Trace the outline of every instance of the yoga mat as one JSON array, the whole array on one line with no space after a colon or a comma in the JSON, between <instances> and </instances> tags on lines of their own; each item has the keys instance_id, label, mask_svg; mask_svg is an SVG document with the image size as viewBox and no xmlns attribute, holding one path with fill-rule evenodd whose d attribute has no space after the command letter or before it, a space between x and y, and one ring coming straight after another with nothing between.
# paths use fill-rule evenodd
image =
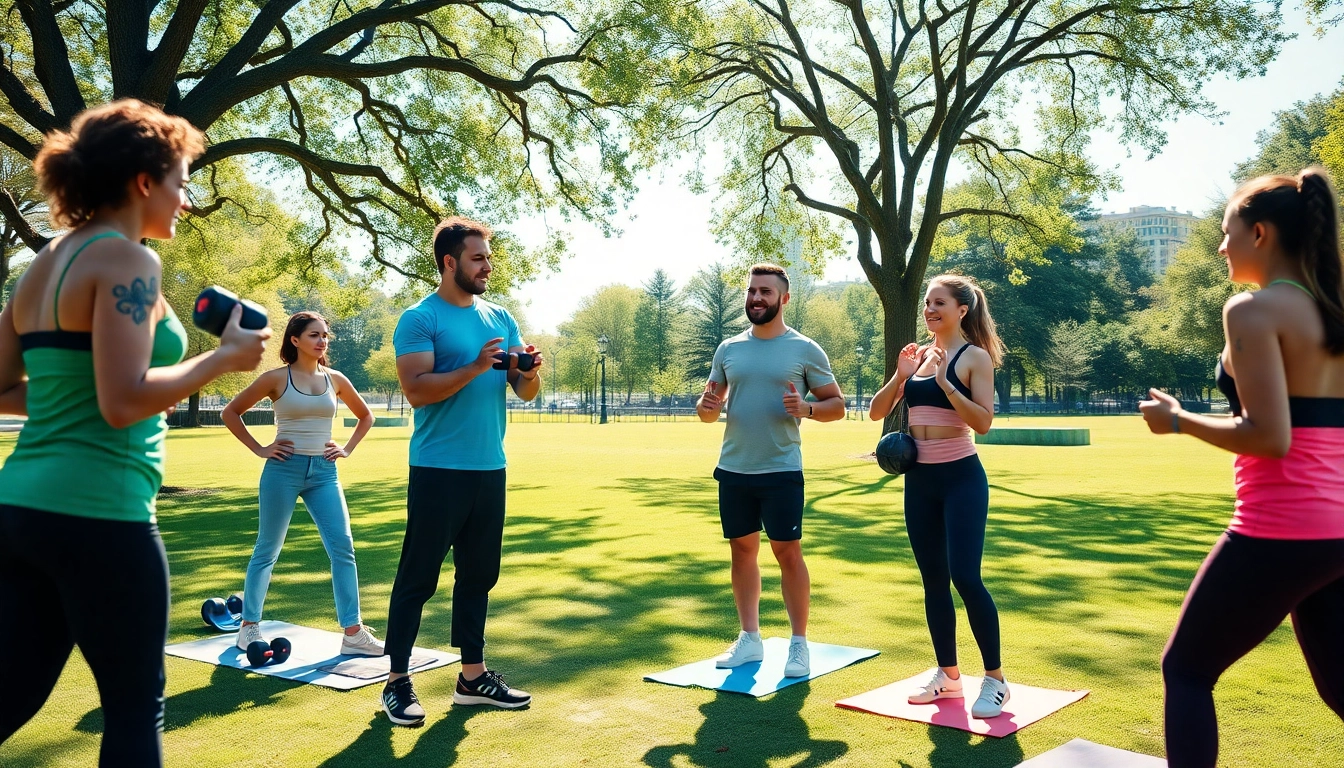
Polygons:
<instances>
[{"instance_id":1,"label":"yoga mat","mask_svg":"<svg viewBox=\"0 0 1344 768\"><path fill-rule=\"evenodd\" d=\"M259 674L341 690L351 690L385 680L391 663L389 657L344 656L340 654L341 633L323 630L264 619L260 624L262 636L268 641L283 636L292 642L292 655L282 664L270 664L255 668L250 666L245 651L235 647L236 634L216 635L199 640L166 646L165 651L168 655L240 669ZM425 671L445 666L460 660L459 655L437 650L415 647L412 652L410 671ZM357 675L341 674L353 670Z\"/></svg>"},{"instance_id":2,"label":"yoga mat","mask_svg":"<svg viewBox=\"0 0 1344 768\"><path fill-rule=\"evenodd\" d=\"M786 638L765 638L764 643L764 660L729 669L716 669L713 659L697 662L666 671L645 676L644 680L684 687L697 687L744 694L757 697L772 693L790 685L815 678L877 655L880 651L809 641L810 675L806 677L786 678L784 674L789 642Z\"/></svg>"},{"instance_id":3,"label":"yoga mat","mask_svg":"<svg viewBox=\"0 0 1344 768\"><path fill-rule=\"evenodd\" d=\"M1163 759L1119 749L1090 742L1083 739L1075 739L1062 746L1019 764L1018 768L1166 768L1167 762Z\"/></svg>"},{"instance_id":4,"label":"yoga mat","mask_svg":"<svg viewBox=\"0 0 1344 768\"><path fill-rule=\"evenodd\" d=\"M921 689L934 672L930 670L920 674L838 702L836 706L897 718L956 728L978 734L999 737L1007 736L1085 697L1090 692L1085 690L1056 690L1033 687L1009 681L1011 698L999 716L983 720L971 717L971 709L979 692L982 678L962 675L965 696L961 699L942 699L930 704L908 704L907 697Z\"/></svg>"}]
</instances>

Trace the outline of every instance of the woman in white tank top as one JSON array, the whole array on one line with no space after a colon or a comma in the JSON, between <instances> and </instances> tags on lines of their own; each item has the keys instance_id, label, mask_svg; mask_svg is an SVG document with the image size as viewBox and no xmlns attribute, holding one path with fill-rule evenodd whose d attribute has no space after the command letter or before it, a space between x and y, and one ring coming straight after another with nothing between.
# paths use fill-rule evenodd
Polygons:
<instances>
[{"instance_id":1,"label":"woman in white tank top","mask_svg":"<svg viewBox=\"0 0 1344 768\"><path fill-rule=\"evenodd\" d=\"M279 556L297 500L301 497L317 528L331 563L337 618L345 632L341 653L381 657L384 647L361 622L357 572L348 511L334 462L350 455L375 421L366 403L343 374L327 367L326 351L330 336L327 322L315 312L301 312L291 316L284 333L280 355L287 365L264 373L226 406L221 417L232 433L257 456L266 460L259 486L259 535L245 576L242 625L236 644L241 649L262 638L259 623L273 568ZM243 423L242 414L268 396L272 400L277 430L276 439L269 445L260 445ZM332 440L333 421L340 399L360 421L344 447Z\"/></svg>"}]
</instances>

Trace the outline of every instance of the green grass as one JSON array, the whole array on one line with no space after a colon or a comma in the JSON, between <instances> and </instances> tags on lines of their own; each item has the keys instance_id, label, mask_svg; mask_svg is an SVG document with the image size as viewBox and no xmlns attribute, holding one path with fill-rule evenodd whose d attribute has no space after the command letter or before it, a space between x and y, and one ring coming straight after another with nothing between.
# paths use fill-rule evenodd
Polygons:
<instances>
[{"instance_id":1,"label":"green grass","mask_svg":"<svg viewBox=\"0 0 1344 768\"><path fill-rule=\"evenodd\" d=\"M1190 579L1230 515L1230 457L1188 438L1152 438L1136 416L1058 420L1092 429L1092 446L1072 448L980 446L993 489L985 578L1001 609L1006 670L1010 681L1093 691L1089 697L1009 738L997 739L837 709L834 701L922 671L932 665L919 583L901 521L901 483L862 458L878 437L873 425L855 422L804 425L809 507L804 544L814 583L811 638L880 649L880 657L761 699L646 683L643 674L715 655L737 632L711 478L722 427L696 424L513 424L509 430L510 486L503 575L491 601L489 661L537 697L530 711L502 712L449 706L456 667L423 674L416 685L430 717L422 730L393 729L377 709L378 686L342 693L169 657L165 751L173 766L421 766L471 765L566 766L1010 766L1078 737L1150 754L1162 753L1160 653ZM202 599L238 590L255 535L257 462L221 428L171 434L168 485L215 489L215 494L163 499L159 517L173 572L172 642L203 637L198 612ZM1224 765L1285 767L1334 765L1344 751L1344 728L1315 695L1290 630L1286 625L1224 677L1217 690ZM382 629L403 531L407 429L377 429L342 470L352 513L366 622ZM0 766L88 766L95 762L102 716L90 672L76 653L43 711L0 749ZM299 512L276 571L267 605L267 617L335 629L327 561L312 522ZM428 605L419 644L447 648L452 574L446 567L438 597ZM788 633L776 574L766 549L763 613L766 634ZM963 660L979 658L962 615L960 633ZM9 616L6 631L25 632L23 616ZM0 456L12 449L14 435L0 435Z\"/></svg>"}]
</instances>

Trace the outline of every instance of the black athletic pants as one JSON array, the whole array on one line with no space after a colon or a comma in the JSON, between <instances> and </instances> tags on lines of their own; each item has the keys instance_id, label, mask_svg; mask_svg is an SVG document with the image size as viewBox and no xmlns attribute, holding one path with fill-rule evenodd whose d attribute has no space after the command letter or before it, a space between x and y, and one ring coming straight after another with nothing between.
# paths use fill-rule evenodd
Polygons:
<instances>
[{"instance_id":1,"label":"black athletic pants","mask_svg":"<svg viewBox=\"0 0 1344 768\"><path fill-rule=\"evenodd\" d=\"M1165 690L1165 733L1168 763L1171 768L1214 768L1219 744L1212 689L1223 672L1267 638L1289 615L1316 688L1327 705L1344 719L1344 540L1264 540L1228 532L1221 537L1195 577L1161 661Z\"/></svg>"},{"instance_id":2,"label":"black athletic pants","mask_svg":"<svg viewBox=\"0 0 1344 768\"><path fill-rule=\"evenodd\" d=\"M74 646L78 645L97 682L102 708L104 727L99 766L161 766L164 701L164 656L169 610L168 564L158 530L155 524L101 520L0 505L0 617L15 625L0 633L0 743L4 742L38 712L53 689Z\"/></svg>"},{"instance_id":3,"label":"black athletic pants","mask_svg":"<svg viewBox=\"0 0 1344 768\"><path fill-rule=\"evenodd\" d=\"M1000 632L997 608L981 577L980 571L987 521L989 497L987 478L977 454L951 462L930 464L918 463L905 475L905 522L911 546L924 586L926 616L938 665L942 667L957 666L956 617L949 581L961 597L986 670L1000 669Z\"/></svg>"},{"instance_id":4,"label":"black athletic pants","mask_svg":"<svg viewBox=\"0 0 1344 768\"><path fill-rule=\"evenodd\" d=\"M483 663L484 637L489 592L499 578L506 491L506 470L455 470L414 466L410 468L407 525L399 566L392 591L385 640L386 653L391 657L391 671L405 674L419 629L424 605L437 591L441 568L451 549L455 568L452 610L451 644L460 649L463 664Z\"/></svg>"}]
</instances>

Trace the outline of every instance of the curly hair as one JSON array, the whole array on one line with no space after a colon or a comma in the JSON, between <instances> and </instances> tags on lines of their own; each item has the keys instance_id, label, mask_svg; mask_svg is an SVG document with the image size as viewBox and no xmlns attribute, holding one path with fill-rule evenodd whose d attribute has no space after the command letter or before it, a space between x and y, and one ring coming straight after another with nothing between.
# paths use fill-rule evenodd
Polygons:
<instances>
[{"instance_id":1,"label":"curly hair","mask_svg":"<svg viewBox=\"0 0 1344 768\"><path fill-rule=\"evenodd\" d=\"M1238 189L1232 200L1233 211L1248 226L1263 222L1274 224L1280 244L1289 257L1297 260L1307 286L1314 296L1325 326L1325 347L1333 354L1344 354L1344 260L1341 255L1339 231L1339 207L1328 175L1324 168L1310 167L1295 176L1277 175L1262 176L1251 180Z\"/></svg>"},{"instance_id":2,"label":"curly hair","mask_svg":"<svg viewBox=\"0 0 1344 768\"><path fill-rule=\"evenodd\" d=\"M142 173L147 173L157 181L162 181L174 165L184 158L194 159L204 152L204 135L185 119L168 115L156 107L134 99L122 99L82 112L74 118L69 131L54 131L48 135L34 162L39 189L48 199L51 220L56 227L72 228L84 223L101 207L121 205L127 200L129 183Z\"/></svg>"}]
</instances>

